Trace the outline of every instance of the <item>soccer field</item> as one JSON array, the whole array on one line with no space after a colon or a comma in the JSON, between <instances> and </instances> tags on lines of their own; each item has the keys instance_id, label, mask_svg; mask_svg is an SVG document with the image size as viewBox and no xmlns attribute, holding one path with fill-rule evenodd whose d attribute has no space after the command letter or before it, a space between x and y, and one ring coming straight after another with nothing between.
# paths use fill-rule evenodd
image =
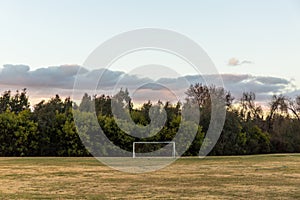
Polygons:
<instances>
[{"instance_id":1,"label":"soccer field","mask_svg":"<svg viewBox=\"0 0 300 200\"><path fill-rule=\"evenodd\" d=\"M158 171L141 174L130 174L114 170L100 163L93 158L0 158L0 199L232 199L260 199L264 198L277 199L300 199L300 154L285 154L283 155L265 155L243 156L221 157L207 157L203 159L195 158L182 158L163 169Z\"/></svg>"}]
</instances>

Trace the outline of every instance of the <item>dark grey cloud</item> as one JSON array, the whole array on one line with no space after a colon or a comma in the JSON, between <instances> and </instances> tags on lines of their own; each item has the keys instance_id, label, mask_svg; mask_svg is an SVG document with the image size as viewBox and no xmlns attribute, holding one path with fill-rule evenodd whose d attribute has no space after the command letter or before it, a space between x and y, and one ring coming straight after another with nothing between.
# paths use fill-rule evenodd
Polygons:
<instances>
[{"instance_id":1,"label":"dark grey cloud","mask_svg":"<svg viewBox=\"0 0 300 200\"><path fill-rule=\"evenodd\" d=\"M5 65L1 71L0 76L0 85L19 85L23 87L40 87L59 88L67 89L73 88L74 78L78 71L81 66L75 65L66 65L41 68L31 71L30 70L29 66L23 65ZM81 70L81 73L88 72L87 70Z\"/></svg>"},{"instance_id":2,"label":"dark grey cloud","mask_svg":"<svg viewBox=\"0 0 300 200\"><path fill-rule=\"evenodd\" d=\"M30 69L30 67L26 65L11 65L8 64L4 65L1 73L4 74L8 75L13 74L23 74L27 73Z\"/></svg>"},{"instance_id":3,"label":"dark grey cloud","mask_svg":"<svg viewBox=\"0 0 300 200\"><path fill-rule=\"evenodd\" d=\"M57 93L72 94L73 87L76 80L78 84L76 88L80 90L78 93L86 91L95 91L109 94L113 89L126 88L131 92L135 89L140 88L142 92L138 95L147 99L153 98L154 93L149 91L156 91L162 90L161 93L155 92L155 97L160 99L160 96L167 98L166 94L163 90L168 88L181 98L184 99L184 93L190 84L212 82L219 77L216 75L202 75L204 76L194 75L185 76L174 78L162 78L155 81L149 78L141 78L137 76L118 71L113 71L104 69L88 70L77 65L66 65L47 67L31 70L29 66L23 65L5 65L0 72L0 85L1 89L22 88L26 87L40 96L50 97ZM225 89L230 91L238 100L243 92L254 91L259 101L263 101L268 100L272 94L293 94L300 93L294 85L292 81L283 78L267 76L258 76L243 74L239 75L235 74L221 74ZM97 88L93 88L90 86L97 86ZM114 87L118 84L118 88Z\"/></svg>"}]
</instances>

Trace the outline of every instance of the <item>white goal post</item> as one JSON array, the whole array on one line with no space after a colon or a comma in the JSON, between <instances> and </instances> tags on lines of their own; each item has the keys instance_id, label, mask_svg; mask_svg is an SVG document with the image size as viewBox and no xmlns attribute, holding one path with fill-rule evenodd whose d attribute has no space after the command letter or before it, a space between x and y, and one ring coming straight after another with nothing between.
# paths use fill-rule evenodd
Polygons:
<instances>
[{"instance_id":1,"label":"white goal post","mask_svg":"<svg viewBox=\"0 0 300 200\"><path fill-rule=\"evenodd\" d=\"M133 158L136 158L136 144L172 144L172 155L168 156L174 158L176 157L176 153L175 142L171 141L156 141L154 142L133 142L133 155L132 153Z\"/></svg>"}]
</instances>

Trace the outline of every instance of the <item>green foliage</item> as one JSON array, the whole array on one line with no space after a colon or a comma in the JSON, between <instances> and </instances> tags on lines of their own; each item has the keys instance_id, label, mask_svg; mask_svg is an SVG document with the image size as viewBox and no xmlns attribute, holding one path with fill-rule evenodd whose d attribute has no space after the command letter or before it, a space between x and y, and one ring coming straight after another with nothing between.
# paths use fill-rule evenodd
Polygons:
<instances>
[{"instance_id":1,"label":"green foliage","mask_svg":"<svg viewBox=\"0 0 300 200\"><path fill-rule=\"evenodd\" d=\"M38 146L37 133L38 135L37 128L37 124L30 119L31 113L27 110L22 111L18 114L12 112L8 110L0 114L0 156L24 156L35 155L37 151Z\"/></svg>"},{"instance_id":2,"label":"green foliage","mask_svg":"<svg viewBox=\"0 0 300 200\"><path fill-rule=\"evenodd\" d=\"M139 108L134 108L127 90L122 90L113 97L103 95L95 96L84 95L79 107L68 98L63 100L57 95L48 101L42 101L34 106L31 111L25 89L12 95L10 91L4 92L0 98L0 156L90 156L90 151L97 155L105 156L114 151L116 156L120 155L120 149L125 150L121 155L131 155L133 142L144 141L175 141L177 153L183 153L187 156L198 156L200 151L211 144L210 140L204 140L210 122L211 108L210 92L212 92L225 103L227 110L225 122L221 135L213 149L209 155L226 155L293 152L300 152L300 125L299 121L300 111L300 96L294 100L281 96L274 96L270 104L270 113L264 118L261 107L256 105L254 93L244 93L238 108L231 106L233 97L223 89L196 84L195 86L191 85L187 92L187 102L194 102L196 107L192 107L187 103L178 103L173 105L169 102L161 102L153 103L149 101L145 103ZM164 119L162 109L166 112L166 122L162 126L152 130L149 124L158 124ZM198 108L200 112L200 121L196 123L191 121ZM140 138L129 135L138 130L147 138ZM191 112L183 118L181 112L188 108ZM112 110L112 103L122 110L122 112ZM130 117L134 123L127 122L125 117ZM104 136L98 133L103 130ZM142 126L145 129L137 129ZM157 117L151 119L152 115ZM148 149L141 149L142 152Z\"/></svg>"},{"instance_id":3,"label":"green foliage","mask_svg":"<svg viewBox=\"0 0 300 200\"><path fill-rule=\"evenodd\" d=\"M15 95L13 96L11 96L11 91L5 91L3 94L0 98L0 113L2 113L6 111L7 110L9 110L13 112L18 113L24 110L28 110L29 108L29 102L28 97L26 94L26 88L24 88L21 93L17 90Z\"/></svg>"}]
</instances>

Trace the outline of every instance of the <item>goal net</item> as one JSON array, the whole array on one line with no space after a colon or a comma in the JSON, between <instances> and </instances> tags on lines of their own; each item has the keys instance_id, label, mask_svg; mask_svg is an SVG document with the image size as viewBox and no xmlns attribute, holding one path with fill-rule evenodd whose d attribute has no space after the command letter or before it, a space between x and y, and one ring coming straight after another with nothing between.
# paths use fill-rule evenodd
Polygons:
<instances>
[{"instance_id":1,"label":"goal net","mask_svg":"<svg viewBox=\"0 0 300 200\"><path fill-rule=\"evenodd\" d=\"M164 157L175 158L176 156L175 142L167 141L163 141L159 142L133 142L133 158L137 158L154 157Z\"/></svg>"}]
</instances>

